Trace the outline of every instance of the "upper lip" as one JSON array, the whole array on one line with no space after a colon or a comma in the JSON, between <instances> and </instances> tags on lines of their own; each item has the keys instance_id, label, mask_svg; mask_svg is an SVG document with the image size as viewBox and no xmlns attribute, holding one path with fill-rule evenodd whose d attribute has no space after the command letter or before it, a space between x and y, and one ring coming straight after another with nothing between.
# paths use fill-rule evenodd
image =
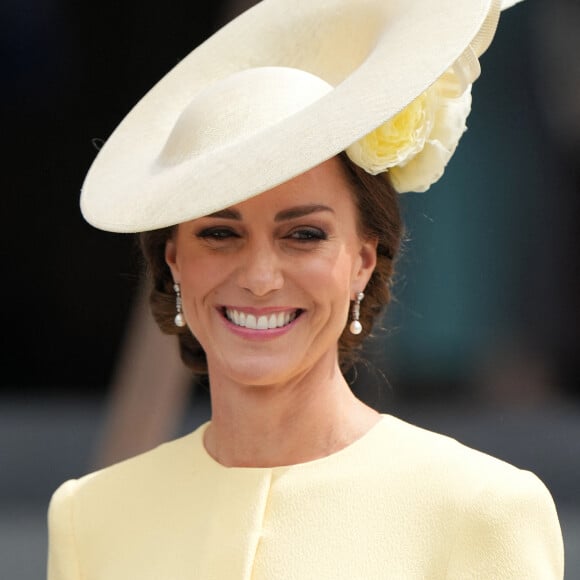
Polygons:
<instances>
[{"instance_id":1,"label":"upper lip","mask_svg":"<svg viewBox=\"0 0 580 580\"><path fill-rule=\"evenodd\" d=\"M265 315L274 313L299 311L303 309L295 307L285 307L279 306L263 307L259 308L255 307L245 306L224 305L218 308L223 311L228 310L234 310L248 314L252 314L256 316Z\"/></svg>"}]
</instances>

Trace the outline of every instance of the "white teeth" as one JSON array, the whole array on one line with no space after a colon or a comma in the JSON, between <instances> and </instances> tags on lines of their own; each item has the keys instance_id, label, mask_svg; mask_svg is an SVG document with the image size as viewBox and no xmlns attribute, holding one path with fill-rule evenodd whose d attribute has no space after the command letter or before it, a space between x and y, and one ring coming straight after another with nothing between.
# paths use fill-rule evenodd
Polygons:
<instances>
[{"instance_id":1,"label":"white teeth","mask_svg":"<svg viewBox=\"0 0 580 580\"><path fill-rule=\"evenodd\" d=\"M238 326L256 330L262 330L280 328L287 325L297 317L296 311L290 311L275 313L269 315L262 315L257 317L253 314L249 314L233 309L226 309L226 315L229 320Z\"/></svg>"},{"instance_id":2,"label":"white teeth","mask_svg":"<svg viewBox=\"0 0 580 580\"><path fill-rule=\"evenodd\" d=\"M285 315L283 312L279 312L277 316L277 321L276 323L278 327L280 327L284 326L285 322Z\"/></svg>"}]
</instances>

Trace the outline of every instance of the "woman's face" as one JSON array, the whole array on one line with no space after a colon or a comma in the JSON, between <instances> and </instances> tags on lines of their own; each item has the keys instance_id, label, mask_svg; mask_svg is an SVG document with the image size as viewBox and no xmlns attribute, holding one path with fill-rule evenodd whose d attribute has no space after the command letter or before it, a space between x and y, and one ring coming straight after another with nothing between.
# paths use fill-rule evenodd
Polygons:
<instances>
[{"instance_id":1,"label":"woman's face","mask_svg":"<svg viewBox=\"0 0 580 580\"><path fill-rule=\"evenodd\" d=\"M347 322L350 300L366 286L376 262L376 240L361 240L357 226L357 213L350 188L339 160L335 157L309 171L256 197L205 217L180 224L166 247L166 259L175 281L180 283L184 315L190 329L205 350L211 380L219 374L244 385L271 385L296 379L317 368L334 367L337 363L337 342Z\"/></svg>"}]
</instances>

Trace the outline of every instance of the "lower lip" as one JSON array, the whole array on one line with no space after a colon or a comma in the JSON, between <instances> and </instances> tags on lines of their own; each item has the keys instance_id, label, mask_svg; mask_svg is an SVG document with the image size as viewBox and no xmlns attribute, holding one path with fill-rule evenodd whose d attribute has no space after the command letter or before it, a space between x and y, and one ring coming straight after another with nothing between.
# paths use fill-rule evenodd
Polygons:
<instances>
[{"instance_id":1,"label":"lower lip","mask_svg":"<svg viewBox=\"0 0 580 580\"><path fill-rule=\"evenodd\" d=\"M291 331L301 317L303 313L299 315L286 326L269 329L257 330L239 326L230 321L226 316L220 313L220 316L229 330L235 334L244 338L254 340L268 340L276 338L285 334Z\"/></svg>"}]
</instances>

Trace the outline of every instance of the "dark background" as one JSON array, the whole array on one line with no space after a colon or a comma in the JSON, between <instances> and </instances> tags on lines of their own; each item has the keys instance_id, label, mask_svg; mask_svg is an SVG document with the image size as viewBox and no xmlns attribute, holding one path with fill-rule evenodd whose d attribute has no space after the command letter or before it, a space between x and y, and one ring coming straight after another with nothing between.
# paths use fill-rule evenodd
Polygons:
<instances>
[{"instance_id":1,"label":"dark background","mask_svg":"<svg viewBox=\"0 0 580 580\"><path fill-rule=\"evenodd\" d=\"M181 2L177 11L166 8L165 4L127 0L116 3L49 1L15 2L2 3L2 52L6 55L2 96L5 155L2 190L3 242L2 326L4 333L2 390L46 393L67 390L102 392L107 385L133 297L138 269L132 236L104 234L83 222L77 205L81 183L99 144L106 138L128 110L152 84L215 28L219 3Z\"/></svg>"}]
</instances>

